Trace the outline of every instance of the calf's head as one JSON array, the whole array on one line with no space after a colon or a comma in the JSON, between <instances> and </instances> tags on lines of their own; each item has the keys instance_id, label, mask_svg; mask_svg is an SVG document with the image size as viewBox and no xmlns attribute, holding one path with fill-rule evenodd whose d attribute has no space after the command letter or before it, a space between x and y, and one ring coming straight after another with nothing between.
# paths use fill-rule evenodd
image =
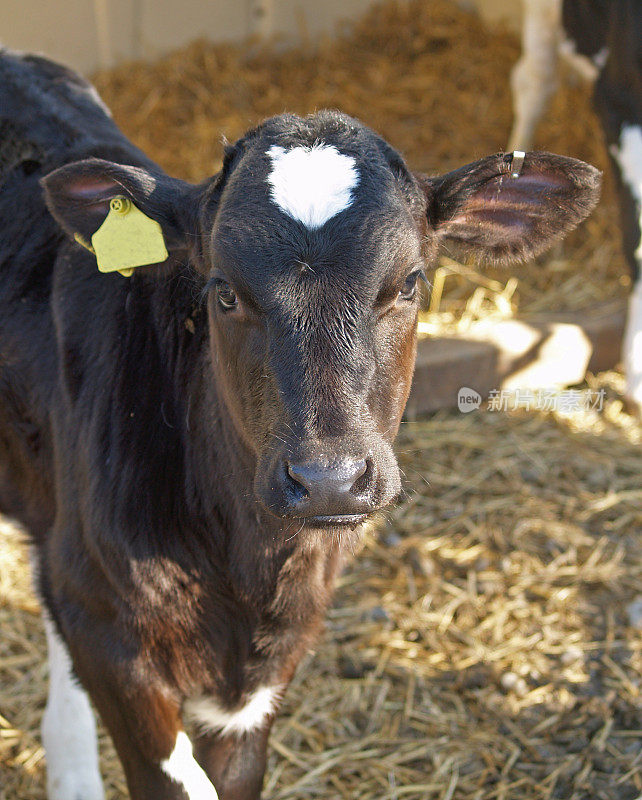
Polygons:
<instances>
[{"instance_id":1,"label":"calf's head","mask_svg":"<svg viewBox=\"0 0 642 800\"><path fill-rule=\"evenodd\" d=\"M162 225L168 249L184 249L206 290L212 367L218 394L242 444L253 456L255 500L270 516L301 519L311 526L354 524L389 503L400 491L400 478L392 447L410 387L415 358L418 281L445 242L481 259L510 262L534 256L586 217L597 201L600 173L580 161L544 153L528 153L520 167L510 154L495 154L437 178L411 173L399 155L377 135L350 117L331 111L304 118L286 115L268 120L227 150L222 172L198 188L140 168L92 159L64 166L43 179L48 206L68 233L89 239L107 215L109 200L122 194Z\"/></svg>"}]
</instances>

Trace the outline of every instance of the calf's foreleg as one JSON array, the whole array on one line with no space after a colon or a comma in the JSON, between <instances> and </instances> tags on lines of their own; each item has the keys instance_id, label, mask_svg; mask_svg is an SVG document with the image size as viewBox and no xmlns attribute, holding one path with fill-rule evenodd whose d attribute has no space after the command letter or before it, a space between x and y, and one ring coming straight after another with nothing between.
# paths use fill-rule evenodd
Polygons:
<instances>
[{"instance_id":1,"label":"calf's foreleg","mask_svg":"<svg viewBox=\"0 0 642 800\"><path fill-rule=\"evenodd\" d=\"M46 752L47 772L47 791L49 800L103 800L104 795L99 771L96 726L94 716L87 695L73 674L71 660L66 647L49 616L45 611L44 622L48 648L49 668L49 694L42 724L42 740Z\"/></svg>"},{"instance_id":2,"label":"calf's foreleg","mask_svg":"<svg viewBox=\"0 0 642 800\"><path fill-rule=\"evenodd\" d=\"M213 783L217 788L220 800L259 800L261 792L266 763L266 751L270 724L265 724L260 728L241 734L226 735L214 733L203 733L195 740L195 754Z\"/></svg>"},{"instance_id":3,"label":"calf's foreleg","mask_svg":"<svg viewBox=\"0 0 642 800\"><path fill-rule=\"evenodd\" d=\"M183 728L180 712L180 704L167 686L155 686L136 663L113 666L105 662L99 663L87 653L74 648L74 662L77 670L110 734L124 769L131 800L220 800L216 789L194 756L191 742ZM86 800L83 794L73 800Z\"/></svg>"}]
</instances>

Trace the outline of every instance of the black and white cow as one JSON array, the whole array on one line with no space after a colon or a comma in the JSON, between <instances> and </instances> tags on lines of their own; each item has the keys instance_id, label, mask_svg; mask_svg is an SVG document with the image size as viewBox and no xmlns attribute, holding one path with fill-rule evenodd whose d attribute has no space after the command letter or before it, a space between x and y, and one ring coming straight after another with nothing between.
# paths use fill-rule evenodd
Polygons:
<instances>
[{"instance_id":1,"label":"black and white cow","mask_svg":"<svg viewBox=\"0 0 642 800\"><path fill-rule=\"evenodd\" d=\"M623 359L627 383L627 398L642 414L642 2L638 0L523 0L525 13L523 28L523 53L512 74L512 82L515 119L509 142L510 149L529 149L532 145L536 127L557 87L557 70L560 57L565 58L585 77L595 81L594 100L615 169L620 206L624 251L631 270L633 285L623 346Z\"/></svg>"},{"instance_id":2,"label":"black and white cow","mask_svg":"<svg viewBox=\"0 0 642 800\"><path fill-rule=\"evenodd\" d=\"M337 112L269 118L226 150L222 171L196 186L169 177L122 135L89 85L73 73L44 59L0 53L0 510L21 520L32 539L38 589L45 611L51 683L43 724L50 800L99 800L103 797L89 695L115 743L133 800L254 800L261 794L269 727L295 668L321 626L341 559L369 516L395 499L401 482L392 446L410 387L415 358L418 278L442 243L458 244L472 254L508 262L534 256L582 220L598 201L600 173L580 161L542 153L492 155L440 177L413 174L396 151L363 124ZM125 256L142 244L122 220L133 219L163 239L158 263L137 267L130 277L97 271L98 237L110 225L116 267L132 268ZM192 742L183 722L196 726Z\"/></svg>"}]
</instances>

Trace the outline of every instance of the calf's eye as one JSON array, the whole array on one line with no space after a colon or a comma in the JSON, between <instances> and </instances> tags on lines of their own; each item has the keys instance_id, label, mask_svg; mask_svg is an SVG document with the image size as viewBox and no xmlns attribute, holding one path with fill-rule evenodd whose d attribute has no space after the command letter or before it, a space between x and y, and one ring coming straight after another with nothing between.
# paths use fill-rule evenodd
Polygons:
<instances>
[{"instance_id":1,"label":"calf's eye","mask_svg":"<svg viewBox=\"0 0 642 800\"><path fill-rule=\"evenodd\" d=\"M417 282L422 271L418 270L409 274L406 278L403 286L398 296L398 300L410 301L415 297L417 290Z\"/></svg>"},{"instance_id":2,"label":"calf's eye","mask_svg":"<svg viewBox=\"0 0 642 800\"><path fill-rule=\"evenodd\" d=\"M218 302L223 309L229 310L236 308L238 304L238 299L233 289L226 281L218 280L216 284L216 290Z\"/></svg>"}]
</instances>

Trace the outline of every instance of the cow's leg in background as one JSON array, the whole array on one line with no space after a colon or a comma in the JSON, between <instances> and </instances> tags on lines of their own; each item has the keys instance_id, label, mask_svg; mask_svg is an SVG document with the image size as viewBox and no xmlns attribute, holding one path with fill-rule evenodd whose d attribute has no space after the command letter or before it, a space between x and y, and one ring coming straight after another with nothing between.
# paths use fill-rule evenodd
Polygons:
<instances>
[{"instance_id":1,"label":"cow's leg in background","mask_svg":"<svg viewBox=\"0 0 642 800\"><path fill-rule=\"evenodd\" d=\"M49 660L49 694L42 724L42 735L47 761L47 782L48 800L102 800L104 796L99 771L96 726L93 712L87 695L81 687L73 674L70 656L51 619L45 612L44 618Z\"/></svg>"},{"instance_id":2,"label":"cow's leg in background","mask_svg":"<svg viewBox=\"0 0 642 800\"><path fill-rule=\"evenodd\" d=\"M633 288L629 303L627 322L623 345L623 357L626 380L626 394L629 401L637 410L638 414L642 415L642 281L639 276Z\"/></svg>"},{"instance_id":3,"label":"cow's leg in background","mask_svg":"<svg viewBox=\"0 0 642 800\"><path fill-rule=\"evenodd\" d=\"M522 55L511 73L511 83L513 96L514 123L509 139L508 150L531 150L537 125L545 111L557 87L557 73L558 49L561 36L561 0L523 0L524 19L522 29Z\"/></svg>"},{"instance_id":4,"label":"cow's leg in background","mask_svg":"<svg viewBox=\"0 0 642 800\"><path fill-rule=\"evenodd\" d=\"M610 151L616 166L616 170L622 217L624 248L632 273L633 286L629 301L628 315L623 343L622 357L626 378L626 392L628 401L642 414L642 125L626 123L621 126L619 141L611 143Z\"/></svg>"},{"instance_id":5,"label":"cow's leg in background","mask_svg":"<svg viewBox=\"0 0 642 800\"><path fill-rule=\"evenodd\" d=\"M632 285L622 352L622 358L626 380L626 397L632 407L642 414L642 74L640 67L642 56L642 6L635 0L620 0L610 11L606 61L595 86L595 106L603 127L613 165L620 208L620 222L623 240L623 250L631 271Z\"/></svg>"}]
</instances>

